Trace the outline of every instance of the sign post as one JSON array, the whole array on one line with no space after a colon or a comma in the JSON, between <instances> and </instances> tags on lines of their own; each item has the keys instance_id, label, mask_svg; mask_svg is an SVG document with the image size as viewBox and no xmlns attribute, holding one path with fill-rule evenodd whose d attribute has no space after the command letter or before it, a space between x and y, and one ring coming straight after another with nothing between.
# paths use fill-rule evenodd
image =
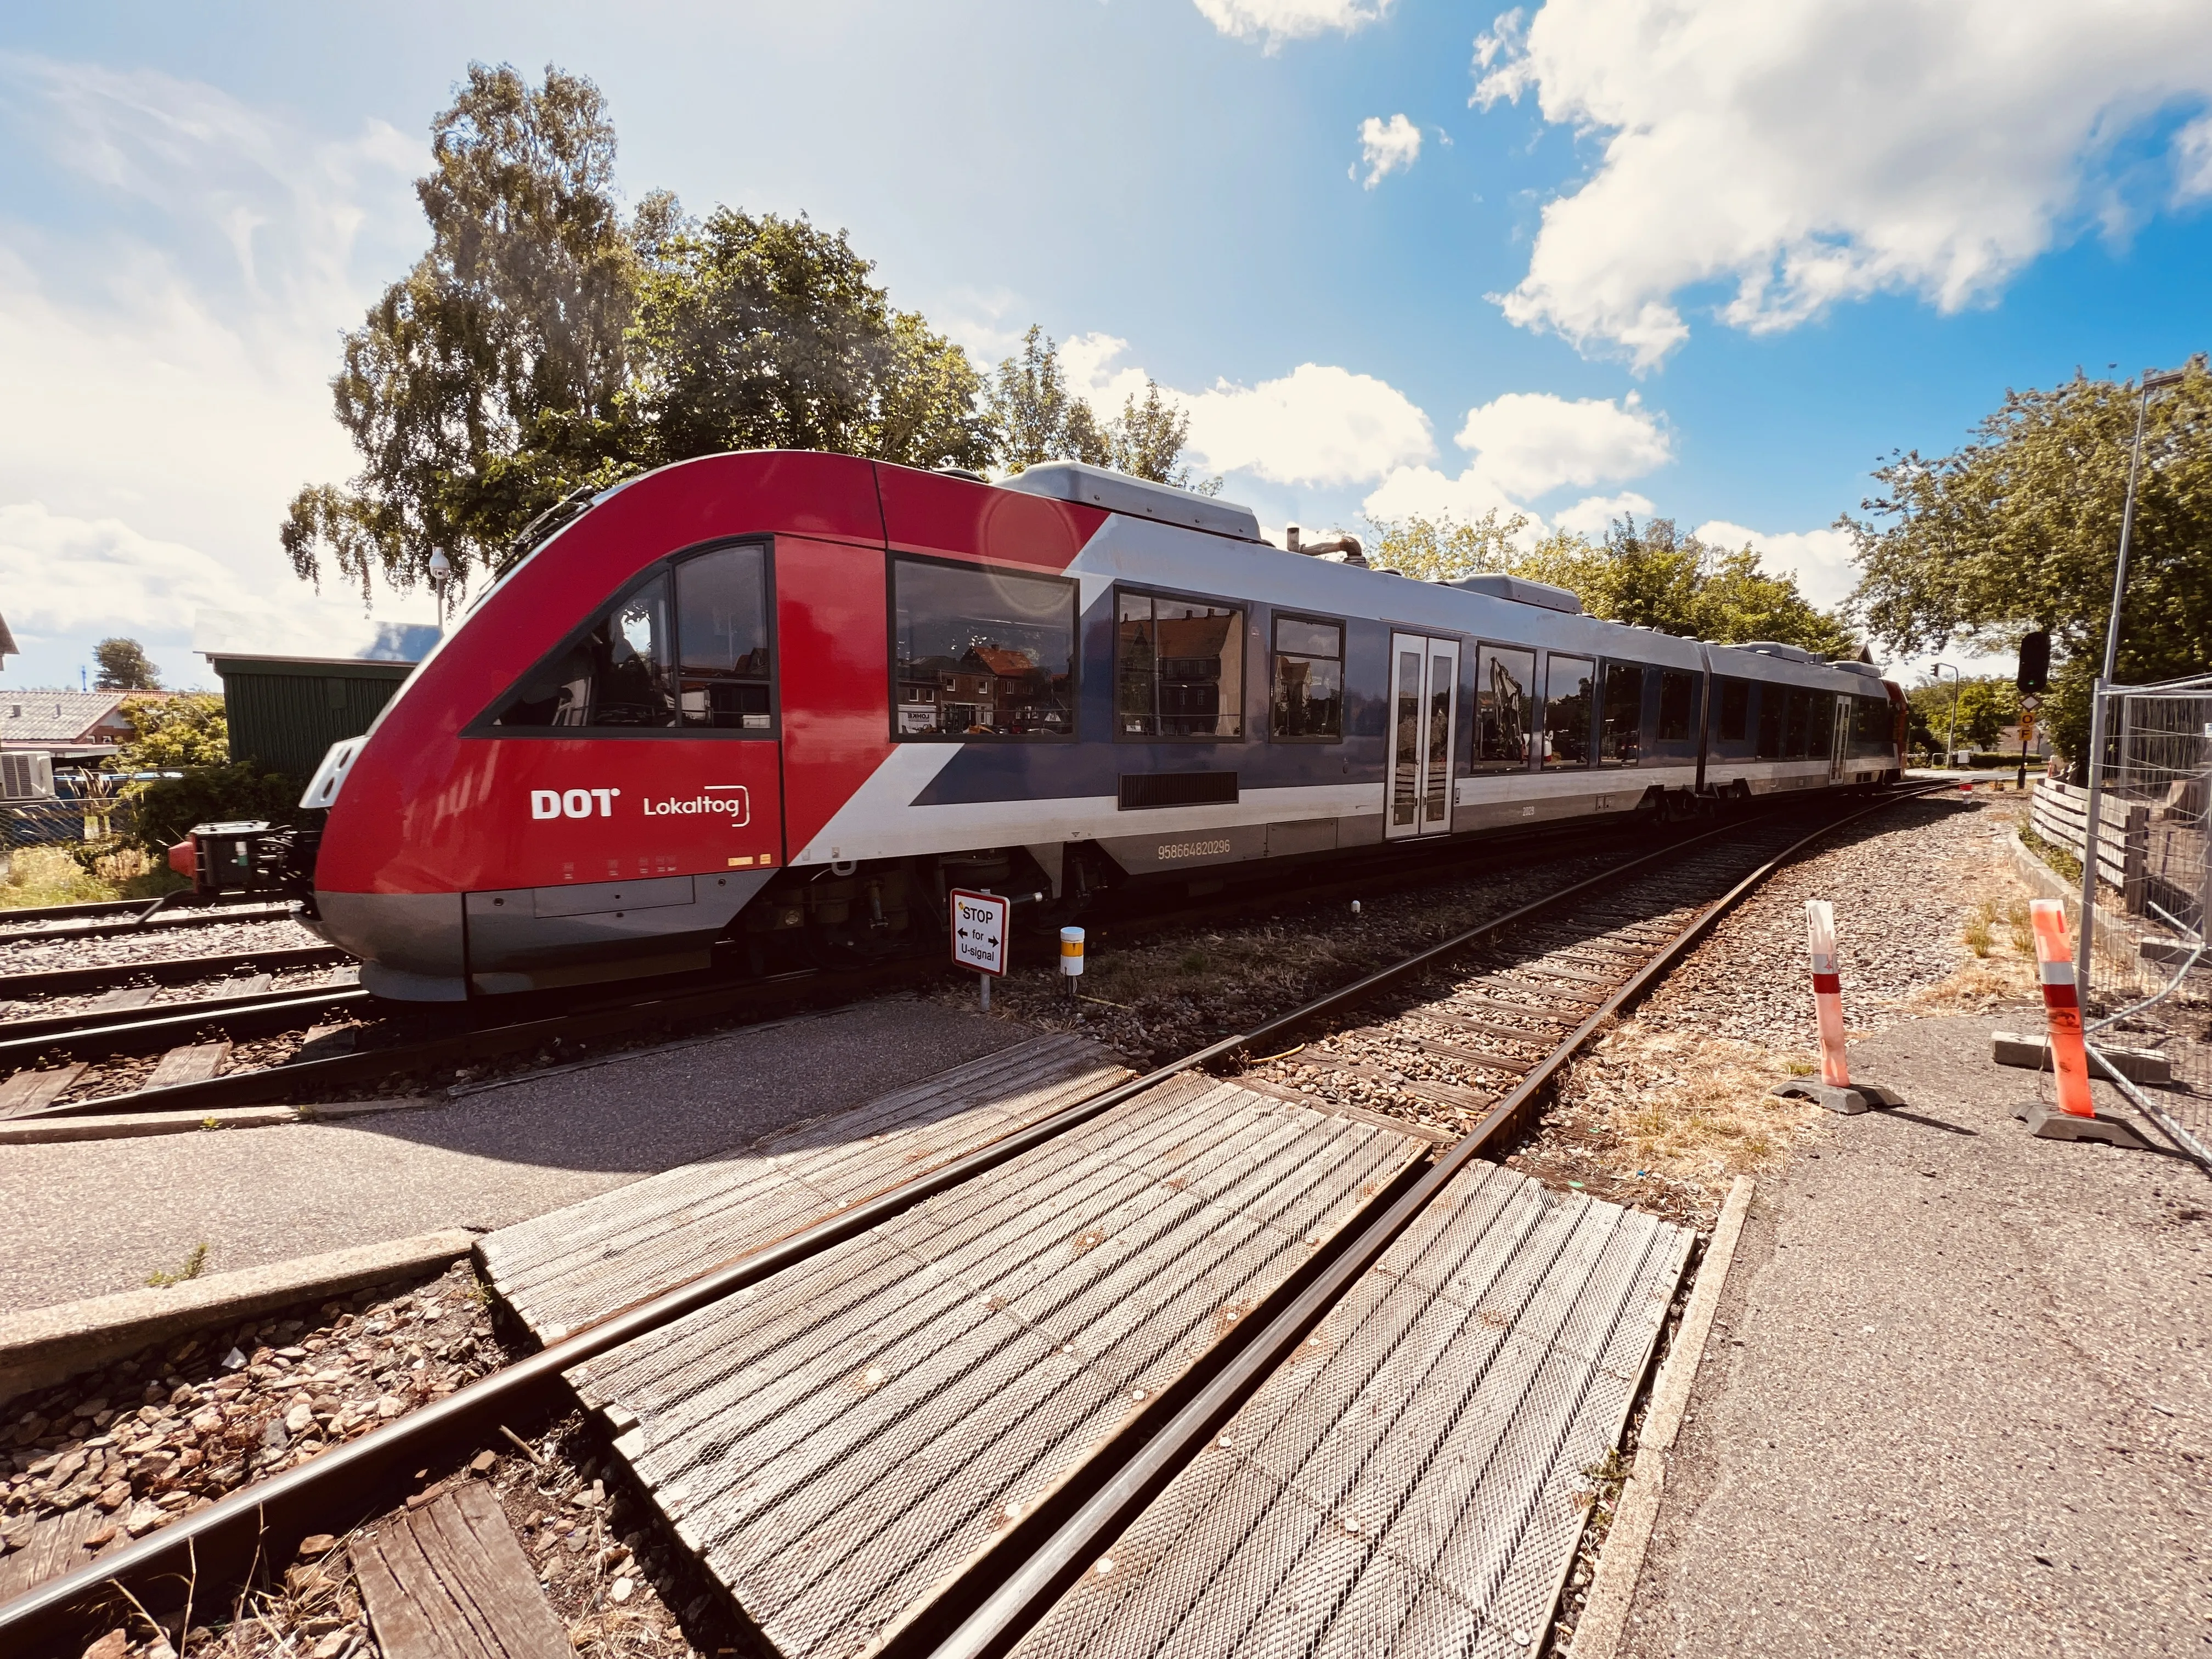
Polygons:
<instances>
[{"instance_id":1,"label":"sign post","mask_svg":"<svg viewBox=\"0 0 2212 1659\"><path fill-rule=\"evenodd\" d=\"M987 1012L990 1006L990 979L1006 975L1011 899L986 892L956 889L949 894L951 910L951 949L955 965L978 972L981 1008Z\"/></svg>"}]
</instances>

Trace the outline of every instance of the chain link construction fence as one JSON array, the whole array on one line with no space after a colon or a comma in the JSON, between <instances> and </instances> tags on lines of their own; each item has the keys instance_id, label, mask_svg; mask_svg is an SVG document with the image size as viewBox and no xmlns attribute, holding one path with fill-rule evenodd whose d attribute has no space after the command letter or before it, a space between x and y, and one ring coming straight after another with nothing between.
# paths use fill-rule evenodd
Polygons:
<instances>
[{"instance_id":1,"label":"chain link construction fence","mask_svg":"<svg viewBox=\"0 0 2212 1659\"><path fill-rule=\"evenodd\" d=\"M2208 863L2208 792L2212 792L2212 676L2160 685L2112 688L2100 695L2106 748L2098 808L2092 815L2088 791L2045 781L2038 787L2030 825L2045 842L2070 852L2098 871L2097 901L2085 1023L2092 1045L2160 1050L2172 1066L2172 1085L2152 1091L2157 1103L2203 1151L2212 1146L2212 947L2207 947L2208 921L2212 919L2212 863Z\"/></svg>"}]
</instances>

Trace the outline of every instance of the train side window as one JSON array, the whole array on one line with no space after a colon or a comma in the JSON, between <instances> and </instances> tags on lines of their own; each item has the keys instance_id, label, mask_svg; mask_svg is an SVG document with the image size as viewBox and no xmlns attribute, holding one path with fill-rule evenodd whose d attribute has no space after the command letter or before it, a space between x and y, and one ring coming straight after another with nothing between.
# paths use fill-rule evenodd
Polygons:
<instances>
[{"instance_id":1,"label":"train side window","mask_svg":"<svg viewBox=\"0 0 2212 1659\"><path fill-rule=\"evenodd\" d=\"M1814 693L1806 688L1792 687L1787 690L1786 718L1787 723L1784 752L1784 758L1804 758L1810 753Z\"/></svg>"},{"instance_id":2,"label":"train side window","mask_svg":"<svg viewBox=\"0 0 2212 1659\"><path fill-rule=\"evenodd\" d=\"M1595 696L1594 665L1589 659L1553 653L1546 664L1545 718L1542 763L1547 769L1586 766L1590 758Z\"/></svg>"},{"instance_id":3,"label":"train side window","mask_svg":"<svg viewBox=\"0 0 2212 1659\"><path fill-rule=\"evenodd\" d=\"M894 557L892 563L894 734L897 738L1068 737L1074 733L1076 584L1063 579L908 557Z\"/></svg>"},{"instance_id":4,"label":"train side window","mask_svg":"<svg viewBox=\"0 0 2212 1659\"><path fill-rule=\"evenodd\" d=\"M1784 757L1784 732L1789 687L1765 681L1759 686L1759 704L1757 757L1762 760L1778 760Z\"/></svg>"},{"instance_id":5,"label":"train side window","mask_svg":"<svg viewBox=\"0 0 2212 1659\"><path fill-rule=\"evenodd\" d=\"M676 725L676 702L672 690L669 581L665 570L630 591L600 616L585 635L527 675L490 723L507 728L665 728Z\"/></svg>"},{"instance_id":6,"label":"train side window","mask_svg":"<svg viewBox=\"0 0 2212 1659\"><path fill-rule=\"evenodd\" d=\"M770 673L764 550L757 545L726 547L684 561L675 568L678 653L678 695L684 726L765 732L771 727Z\"/></svg>"},{"instance_id":7,"label":"train side window","mask_svg":"<svg viewBox=\"0 0 2212 1659\"><path fill-rule=\"evenodd\" d=\"M1721 741L1742 741L1747 735L1751 684L1746 680L1729 677L1719 681L1719 724L1717 736Z\"/></svg>"},{"instance_id":8,"label":"train side window","mask_svg":"<svg viewBox=\"0 0 2212 1659\"><path fill-rule=\"evenodd\" d=\"M1644 668L1636 664L1608 663L1606 667L1603 703L1599 737L1598 759L1601 765L1634 765L1638 761L1644 697Z\"/></svg>"},{"instance_id":9,"label":"train side window","mask_svg":"<svg viewBox=\"0 0 2212 1659\"><path fill-rule=\"evenodd\" d=\"M1343 704L1343 623L1278 614L1273 623L1273 661L1270 736L1276 740L1333 741L1341 739Z\"/></svg>"},{"instance_id":10,"label":"train side window","mask_svg":"<svg viewBox=\"0 0 2212 1659\"><path fill-rule=\"evenodd\" d=\"M1242 738L1243 615L1243 609L1120 590L1116 595L1116 730L1121 737L1234 740Z\"/></svg>"},{"instance_id":11,"label":"train side window","mask_svg":"<svg viewBox=\"0 0 2212 1659\"><path fill-rule=\"evenodd\" d=\"M1886 696L1881 698L1856 696L1852 699L1853 711L1851 751L1855 757L1869 757L1884 754L1890 746L1893 722L1890 705Z\"/></svg>"},{"instance_id":12,"label":"train side window","mask_svg":"<svg viewBox=\"0 0 2212 1659\"><path fill-rule=\"evenodd\" d=\"M1695 717L1696 677L1689 672L1672 670L1661 672L1658 705L1657 740L1663 742L1687 741L1692 738Z\"/></svg>"},{"instance_id":13,"label":"train side window","mask_svg":"<svg viewBox=\"0 0 2212 1659\"><path fill-rule=\"evenodd\" d=\"M1520 771L1527 768L1530 757L1535 709L1535 656L1532 650L1483 645L1479 652L1476 684L1476 725L1472 767L1477 772Z\"/></svg>"}]
</instances>

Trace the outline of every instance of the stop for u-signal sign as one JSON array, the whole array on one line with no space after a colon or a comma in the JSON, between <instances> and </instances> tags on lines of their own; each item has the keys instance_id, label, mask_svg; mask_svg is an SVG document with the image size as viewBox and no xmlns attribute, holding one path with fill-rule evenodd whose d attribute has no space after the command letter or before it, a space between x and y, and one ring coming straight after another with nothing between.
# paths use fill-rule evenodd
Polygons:
<instances>
[{"instance_id":1,"label":"stop for u-signal sign","mask_svg":"<svg viewBox=\"0 0 2212 1659\"><path fill-rule=\"evenodd\" d=\"M952 961L959 967L995 976L1005 976L1011 902L1006 897L964 890L954 890L950 893Z\"/></svg>"}]
</instances>

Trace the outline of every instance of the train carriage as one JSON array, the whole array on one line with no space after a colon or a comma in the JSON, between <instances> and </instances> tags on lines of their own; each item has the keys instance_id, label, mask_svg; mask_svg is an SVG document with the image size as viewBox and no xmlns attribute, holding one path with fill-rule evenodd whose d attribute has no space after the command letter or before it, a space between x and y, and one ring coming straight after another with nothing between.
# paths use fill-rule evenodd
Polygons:
<instances>
[{"instance_id":1,"label":"train carriage","mask_svg":"<svg viewBox=\"0 0 2212 1659\"><path fill-rule=\"evenodd\" d=\"M1499 575L1423 583L1334 554L1275 548L1247 509L1072 462L1039 465L1001 484L825 454L770 452L715 456L667 467L608 491L490 586L362 737L331 750L303 804L328 809L312 869L316 927L363 961L363 983L386 997L441 1001L686 969L733 947L754 963L859 961L939 940L948 886L1038 892L1045 907L1077 912L1103 890L1135 882L1208 885L1287 860L1352 860L1399 840L1486 837L1790 790L1851 787L1898 775L1903 697L1863 664L1822 664L1784 646L1718 647L1589 617L1570 593Z\"/></svg>"}]
</instances>

